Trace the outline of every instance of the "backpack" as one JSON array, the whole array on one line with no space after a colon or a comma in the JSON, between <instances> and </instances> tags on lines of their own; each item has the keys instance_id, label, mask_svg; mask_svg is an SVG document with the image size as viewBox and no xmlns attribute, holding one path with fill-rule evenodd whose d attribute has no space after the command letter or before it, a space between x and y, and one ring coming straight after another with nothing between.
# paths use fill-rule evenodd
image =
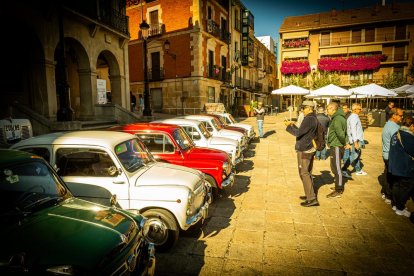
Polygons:
<instances>
[{"instance_id":1,"label":"backpack","mask_svg":"<svg viewBox=\"0 0 414 276\"><path fill-rule=\"evenodd\" d=\"M316 119L317 125L316 134L313 140L312 139L313 146L317 151L321 151L325 148L326 144L326 132L320 122Z\"/></svg>"}]
</instances>

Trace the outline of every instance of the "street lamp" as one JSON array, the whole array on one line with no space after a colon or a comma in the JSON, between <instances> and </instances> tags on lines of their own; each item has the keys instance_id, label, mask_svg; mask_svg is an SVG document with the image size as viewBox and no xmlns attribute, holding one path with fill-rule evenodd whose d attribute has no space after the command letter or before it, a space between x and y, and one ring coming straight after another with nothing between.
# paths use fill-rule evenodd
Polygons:
<instances>
[{"instance_id":1,"label":"street lamp","mask_svg":"<svg viewBox=\"0 0 414 276\"><path fill-rule=\"evenodd\" d=\"M151 116L150 100L149 89L148 78L147 57L147 39L149 35L149 30L150 26L149 25L145 20L142 20L141 24L139 26L143 40L143 59L144 81L144 105L143 116Z\"/></svg>"}]
</instances>

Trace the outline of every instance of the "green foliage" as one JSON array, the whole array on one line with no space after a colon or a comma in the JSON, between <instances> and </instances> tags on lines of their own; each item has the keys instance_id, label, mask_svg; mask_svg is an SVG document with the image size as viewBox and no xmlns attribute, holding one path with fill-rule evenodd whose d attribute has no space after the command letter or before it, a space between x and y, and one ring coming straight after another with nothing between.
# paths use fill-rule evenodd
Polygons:
<instances>
[{"instance_id":1,"label":"green foliage","mask_svg":"<svg viewBox=\"0 0 414 276\"><path fill-rule=\"evenodd\" d=\"M405 84L406 82L404 78L401 74L389 74L385 77L384 82L384 87L390 89L397 88Z\"/></svg>"},{"instance_id":2,"label":"green foliage","mask_svg":"<svg viewBox=\"0 0 414 276\"><path fill-rule=\"evenodd\" d=\"M414 80L414 58L413 58L410 66L408 70L408 74L407 72L408 79L410 79L410 83L412 83Z\"/></svg>"},{"instance_id":3,"label":"green foliage","mask_svg":"<svg viewBox=\"0 0 414 276\"><path fill-rule=\"evenodd\" d=\"M341 82L340 81L340 76L339 74L330 72L323 71L318 74L316 73L311 74L311 86L313 89L317 89L325 86L331 84L337 85L339 86Z\"/></svg>"},{"instance_id":4,"label":"green foliage","mask_svg":"<svg viewBox=\"0 0 414 276\"><path fill-rule=\"evenodd\" d=\"M304 87L306 86L306 82L304 78L303 79L303 75L299 74L290 74L285 76L284 86L293 85L299 86L300 87Z\"/></svg>"}]
</instances>

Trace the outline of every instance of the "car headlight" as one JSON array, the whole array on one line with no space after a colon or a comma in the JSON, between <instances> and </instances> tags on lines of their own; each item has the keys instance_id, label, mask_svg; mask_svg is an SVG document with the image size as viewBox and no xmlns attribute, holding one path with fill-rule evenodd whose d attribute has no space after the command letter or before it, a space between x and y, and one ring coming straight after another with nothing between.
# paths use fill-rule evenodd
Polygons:
<instances>
[{"instance_id":1,"label":"car headlight","mask_svg":"<svg viewBox=\"0 0 414 276\"><path fill-rule=\"evenodd\" d=\"M188 204L191 205L193 204L194 200L194 193L191 191L189 191L188 198Z\"/></svg>"},{"instance_id":2,"label":"car headlight","mask_svg":"<svg viewBox=\"0 0 414 276\"><path fill-rule=\"evenodd\" d=\"M76 271L72 265L61 265L59 266L51 267L46 270L48 272L50 272L59 275L74 275L80 272L78 271Z\"/></svg>"},{"instance_id":3,"label":"car headlight","mask_svg":"<svg viewBox=\"0 0 414 276\"><path fill-rule=\"evenodd\" d=\"M223 162L222 168L223 170L223 174L227 174L227 173L229 167L229 163L227 162Z\"/></svg>"}]
</instances>

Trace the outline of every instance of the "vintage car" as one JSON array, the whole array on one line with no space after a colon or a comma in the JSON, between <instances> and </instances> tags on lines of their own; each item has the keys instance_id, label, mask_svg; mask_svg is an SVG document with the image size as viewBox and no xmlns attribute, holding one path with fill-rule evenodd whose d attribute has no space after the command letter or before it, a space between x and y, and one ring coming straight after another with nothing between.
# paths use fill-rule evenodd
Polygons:
<instances>
[{"instance_id":1,"label":"vintage car","mask_svg":"<svg viewBox=\"0 0 414 276\"><path fill-rule=\"evenodd\" d=\"M205 147L197 147L181 126L161 123L135 123L120 126L116 126L109 129L110 130L127 132L138 136L150 151L156 160L197 169L204 173L206 181L212 186L214 195L218 195L218 191L234 186L234 174L232 171L232 166L231 161L227 153L221 150L207 148Z\"/></svg>"},{"instance_id":2,"label":"vintage car","mask_svg":"<svg viewBox=\"0 0 414 276\"><path fill-rule=\"evenodd\" d=\"M247 149L247 142L248 144L247 138L245 135L237 131L233 130L224 129L221 125L215 118L207 115L187 115L182 117L183 118L188 119L197 120L203 123L206 127L209 132L214 136L219 137L223 137L233 139L239 142L242 152L246 149Z\"/></svg>"},{"instance_id":3,"label":"vintage car","mask_svg":"<svg viewBox=\"0 0 414 276\"><path fill-rule=\"evenodd\" d=\"M34 137L20 142L11 147L33 153L44 157L51 165L56 167L58 173L65 182L98 185L104 187L117 197L118 202L123 209L136 209L149 219L150 224L155 231L149 234L150 241L161 251L170 249L177 241L180 229L185 230L199 221L206 218L211 197L211 189L202 172L186 167L159 162L155 160L145 146L136 136L126 133L107 131L76 131L64 133L52 133Z\"/></svg>"},{"instance_id":4,"label":"vintage car","mask_svg":"<svg viewBox=\"0 0 414 276\"><path fill-rule=\"evenodd\" d=\"M213 113L220 116L221 116L228 125L239 127L246 129L248 132L249 141L250 141L255 138L256 133L255 132L253 126L248 124L238 123L230 113Z\"/></svg>"},{"instance_id":5,"label":"vintage car","mask_svg":"<svg viewBox=\"0 0 414 276\"><path fill-rule=\"evenodd\" d=\"M226 122L222 117L216 114L204 114L202 115L209 116L215 118L215 122L221 126L224 129L232 130L237 131L243 134L246 142L250 141L249 140L248 131L245 129L240 127L232 126L231 126L228 124Z\"/></svg>"},{"instance_id":6,"label":"vintage car","mask_svg":"<svg viewBox=\"0 0 414 276\"><path fill-rule=\"evenodd\" d=\"M123 275L134 273L141 275L153 275L155 268L155 255L154 245L146 240L150 226L150 222L140 214L133 214L121 209L108 207L75 198L65 184L50 165L41 157L25 152L13 150L0 150L0 214L1 218L0 237L0 275Z\"/></svg>"},{"instance_id":7,"label":"vintage car","mask_svg":"<svg viewBox=\"0 0 414 276\"><path fill-rule=\"evenodd\" d=\"M202 122L195 120L176 118L173 118L156 121L153 122L160 122L168 124L174 124L182 127L195 144L196 146L200 147L204 147L222 150L226 152L230 157L232 161L232 165L235 166L243 161L243 157L239 143L233 139L226 138L222 137L213 137Z\"/></svg>"}]
</instances>

